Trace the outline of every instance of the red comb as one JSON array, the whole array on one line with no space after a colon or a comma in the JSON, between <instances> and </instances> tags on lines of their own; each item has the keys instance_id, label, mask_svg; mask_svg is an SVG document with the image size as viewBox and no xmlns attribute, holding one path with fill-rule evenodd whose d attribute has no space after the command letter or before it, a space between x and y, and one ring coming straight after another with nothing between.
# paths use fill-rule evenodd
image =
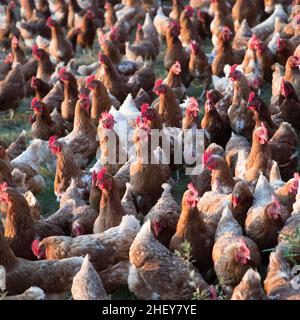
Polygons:
<instances>
[{"instance_id":1,"label":"red comb","mask_svg":"<svg viewBox=\"0 0 300 320\"><path fill-rule=\"evenodd\" d=\"M207 164L209 160L212 155L212 151L210 150L206 150L203 155L203 164L205 165Z\"/></svg>"},{"instance_id":2,"label":"red comb","mask_svg":"<svg viewBox=\"0 0 300 320\"><path fill-rule=\"evenodd\" d=\"M229 27L228 26L224 26L223 28L223 32L227 33L231 33L231 31Z\"/></svg>"},{"instance_id":3,"label":"red comb","mask_svg":"<svg viewBox=\"0 0 300 320\"><path fill-rule=\"evenodd\" d=\"M50 146L57 140L57 136L52 136L49 138L48 145Z\"/></svg>"},{"instance_id":4,"label":"red comb","mask_svg":"<svg viewBox=\"0 0 300 320\"><path fill-rule=\"evenodd\" d=\"M38 49L38 45L36 44L34 44L32 48L33 55L34 54L36 54Z\"/></svg>"},{"instance_id":5,"label":"red comb","mask_svg":"<svg viewBox=\"0 0 300 320\"><path fill-rule=\"evenodd\" d=\"M180 26L178 22L177 21L173 21L169 23L169 27L173 32L177 37L180 33Z\"/></svg>"},{"instance_id":6,"label":"red comb","mask_svg":"<svg viewBox=\"0 0 300 320\"><path fill-rule=\"evenodd\" d=\"M147 103L145 103L141 105L141 113L143 114L147 112L149 108L149 104Z\"/></svg>"},{"instance_id":7,"label":"red comb","mask_svg":"<svg viewBox=\"0 0 300 320\"><path fill-rule=\"evenodd\" d=\"M106 111L101 114L101 119L100 117L99 122L101 122L101 123L103 127L103 128L108 129L113 129L114 125L114 118L112 114L111 114Z\"/></svg>"},{"instance_id":8,"label":"red comb","mask_svg":"<svg viewBox=\"0 0 300 320\"><path fill-rule=\"evenodd\" d=\"M98 56L98 58L100 62L100 63L104 63L105 55L100 52Z\"/></svg>"},{"instance_id":9,"label":"red comb","mask_svg":"<svg viewBox=\"0 0 300 320\"><path fill-rule=\"evenodd\" d=\"M36 97L34 97L31 102L31 107L34 107L37 102L38 102L38 98Z\"/></svg>"},{"instance_id":10,"label":"red comb","mask_svg":"<svg viewBox=\"0 0 300 320\"><path fill-rule=\"evenodd\" d=\"M0 192L3 192L4 189L8 187L8 186L7 182L2 182L0 185Z\"/></svg>"},{"instance_id":11,"label":"red comb","mask_svg":"<svg viewBox=\"0 0 300 320\"><path fill-rule=\"evenodd\" d=\"M189 206L191 207L195 207L197 205L198 201L198 193L196 189L195 188L191 182L190 184L189 182L188 187L189 194L186 195L186 200Z\"/></svg>"},{"instance_id":12,"label":"red comb","mask_svg":"<svg viewBox=\"0 0 300 320\"><path fill-rule=\"evenodd\" d=\"M139 116L137 116L136 120L136 124L139 128L141 124L141 117Z\"/></svg>"},{"instance_id":13,"label":"red comb","mask_svg":"<svg viewBox=\"0 0 300 320\"><path fill-rule=\"evenodd\" d=\"M251 92L249 96L248 101L250 103L254 101L252 100L254 100L256 96L255 92Z\"/></svg>"},{"instance_id":14,"label":"red comb","mask_svg":"<svg viewBox=\"0 0 300 320\"><path fill-rule=\"evenodd\" d=\"M91 82L95 80L95 75L91 74L93 75L88 76L86 79L86 86L89 86Z\"/></svg>"},{"instance_id":15,"label":"red comb","mask_svg":"<svg viewBox=\"0 0 300 320\"><path fill-rule=\"evenodd\" d=\"M97 182L101 182L101 180L102 180L104 176L107 171L107 169L108 168L104 167L98 172L97 177Z\"/></svg>"},{"instance_id":16,"label":"red comb","mask_svg":"<svg viewBox=\"0 0 300 320\"><path fill-rule=\"evenodd\" d=\"M237 64L233 64L235 65L231 66L230 71L230 73L232 73L236 71L236 68L239 66Z\"/></svg>"},{"instance_id":17,"label":"red comb","mask_svg":"<svg viewBox=\"0 0 300 320\"><path fill-rule=\"evenodd\" d=\"M240 239L240 245L242 246L242 250L243 250L245 254L250 256L250 250L247 245L244 239Z\"/></svg>"},{"instance_id":18,"label":"red comb","mask_svg":"<svg viewBox=\"0 0 300 320\"><path fill-rule=\"evenodd\" d=\"M60 77L67 71L65 67L64 67L60 69L58 73Z\"/></svg>"},{"instance_id":19,"label":"red comb","mask_svg":"<svg viewBox=\"0 0 300 320\"><path fill-rule=\"evenodd\" d=\"M184 7L184 10L187 11L188 16L191 17L193 16L194 12L193 6L192 8L190 5L188 5Z\"/></svg>"},{"instance_id":20,"label":"red comb","mask_svg":"<svg viewBox=\"0 0 300 320\"><path fill-rule=\"evenodd\" d=\"M39 240L34 240L32 243L31 248L33 253L37 258L39 255Z\"/></svg>"},{"instance_id":21,"label":"red comb","mask_svg":"<svg viewBox=\"0 0 300 320\"><path fill-rule=\"evenodd\" d=\"M160 79L156 80L155 84L155 88L156 88L162 85L163 83L163 79Z\"/></svg>"},{"instance_id":22,"label":"red comb","mask_svg":"<svg viewBox=\"0 0 300 320\"><path fill-rule=\"evenodd\" d=\"M261 122L261 126L266 133L267 133L267 129L264 123L265 122Z\"/></svg>"}]
</instances>

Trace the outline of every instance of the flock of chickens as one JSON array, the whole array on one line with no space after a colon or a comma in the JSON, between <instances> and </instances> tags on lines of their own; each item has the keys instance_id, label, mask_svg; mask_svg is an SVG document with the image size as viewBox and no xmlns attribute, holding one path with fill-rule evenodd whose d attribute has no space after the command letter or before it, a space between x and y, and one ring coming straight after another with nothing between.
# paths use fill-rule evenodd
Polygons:
<instances>
[{"instance_id":1,"label":"flock of chickens","mask_svg":"<svg viewBox=\"0 0 300 320\"><path fill-rule=\"evenodd\" d=\"M189 1L129 0L24 0L16 1L0 0L0 43L5 55L0 65L0 111L11 110L11 118L25 97L31 97L31 140L29 145L24 131L10 146L0 140L0 286L1 300L60 299L69 298L95 300L110 299L110 295L125 286L139 299L230 299L237 300L270 299L300 299L299 277L294 270L300 260L300 190L298 168L297 136L300 126L300 0L193 0ZM46 188L41 166L55 173L54 190L60 210L45 218L36 196ZM199 158L203 164L199 174L188 177L189 181L180 203L174 199L174 186L181 183L179 177L185 169L193 167ZM144 163L142 153L145 148L148 156L160 160L166 155L163 141L170 141L170 162ZM78 53L86 53L97 49L97 58L89 65L75 63ZM155 76L154 68L161 57L168 77L160 79ZM158 148L148 148L153 128L161 131ZM184 141L182 165L175 161L175 144ZM204 90L194 97L188 96L187 92L199 82ZM262 99L261 89L272 85L272 100ZM195 132L202 133L203 142L195 142ZM113 148L108 137L112 135L116 138ZM195 151L202 148L206 151L193 157ZM208 42L213 46L211 52L206 52ZM116 161L110 161L113 154Z\"/></svg>"}]
</instances>

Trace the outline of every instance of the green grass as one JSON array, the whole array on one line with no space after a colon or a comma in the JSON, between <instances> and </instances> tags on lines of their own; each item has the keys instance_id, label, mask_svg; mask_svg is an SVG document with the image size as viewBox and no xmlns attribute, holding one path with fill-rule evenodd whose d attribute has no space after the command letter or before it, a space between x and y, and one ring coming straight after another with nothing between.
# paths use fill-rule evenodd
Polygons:
<instances>
[{"instance_id":1,"label":"green grass","mask_svg":"<svg viewBox=\"0 0 300 320\"><path fill-rule=\"evenodd\" d=\"M26 138L28 142L31 137L30 132L30 128L29 117L31 112L30 109L30 104L31 98L25 98L22 102L19 107L15 112L13 119L9 118L9 112L4 112L0 114L0 138L4 140L8 144L14 141L19 135L23 130L26 130Z\"/></svg>"},{"instance_id":2,"label":"green grass","mask_svg":"<svg viewBox=\"0 0 300 320\"><path fill-rule=\"evenodd\" d=\"M59 204L56 200L56 197L54 193L54 174L47 169L47 168L43 166L40 170L41 175L44 177L46 184L46 188L41 193L37 195L37 198L40 204L41 204L42 210L43 215L45 218L56 212L59 208Z\"/></svg>"}]
</instances>

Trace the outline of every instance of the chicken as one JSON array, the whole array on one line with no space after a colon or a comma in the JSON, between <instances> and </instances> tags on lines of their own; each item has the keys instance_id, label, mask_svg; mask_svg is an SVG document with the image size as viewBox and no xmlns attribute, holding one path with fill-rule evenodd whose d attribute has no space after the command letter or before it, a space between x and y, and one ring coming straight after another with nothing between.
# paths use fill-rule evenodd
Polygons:
<instances>
[{"instance_id":1,"label":"chicken","mask_svg":"<svg viewBox=\"0 0 300 320\"><path fill-rule=\"evenodd\" d=\"M234 287L238 285L249 268L259 268L261 261L260 254L256 243L243 235L241 227L233 217L231 211L227 208L225 208L218 226L215 237L215 243L213 247L212 256L215 271L218 278L225 290L230 294L232 293Z\"/></svg>"},{"instance_id":2,"label":"chicken","mask_svg":"<svg viewBox=\"0 0 300 320\"><path fill-rule=\"evenodd\" d=\"M184 6L182 1L180 0L172 0L172 10L169 15L169 16L171 19L179 21L181 12L184 10Z\"/></svg>"},{"instance_id":3,"label":"chicken","mask_svg":"<svg viewBox=\"0 0 300 320\"><path fill-rule=\"evenodd\" d=\"M177 224L180 214L180 207L174 199L171 194L172 185L168 183L164 183L162 186L163 190L164 190L160 198L155 205L149 212L145 217L145 221L150 220L154 222L158 234L157 238L165 247L169 248L170 241L172 237L175 233Z\"/></svg>"},{"instance_id":4,"label":"chicken","mask_svg":"<svg viewBox=\"0 0 300 320\"><path fill-rule=\"evenodd\" d=\"M7 42L7 38L12 34L16 35L17 36L19 35L19 31L16 27L16 22L17 18L15 13L14 10L16 8L16 4L14 1L10 1L6 7L6 9L4 13L5 17L1 17L4 18L4 23L2 28L0 32L0 39L2 46L10 46Z\"/></svg>"},{"instance_id":5,"label":"chicken","mask_svg":"<svg viewBox=\"0 0 300 320\"><path fill-rule=\"evenodd\" d=\"M169 24L172 20L165 15L163 9L161 5L158 9L153 21L155 27L157 31L160 36L165 36L167 32L167 27L168 29Z\"/></svg>"},{"instance_id":6,"label":"chicken","mask_svg":"<svg viewBox=\"0 0 300 320\"><path fill-rule=\"evenodd\" d=\"M50 83L50 85L46 82L40 79L33 76L31 80L31 87L34 91L35 92L35 96L38 100L42 100L51 90L52 89L52 85Z\"/></svg>"},{"instance_id":7,"label":"chicken","mask_svg":"<svg viewBox=\"0 0 300 320\"><path fill-rule=\"evenodd\" d=\"M243 73L237 69L237 65L233 65L230 70L229 76L233 82L234 88L234 94L233 98L232 103L228 111L228 115L230 123L231 128L235 133L240 134L248 138L251 136L252 131L254 127L253 115L251 111L247 108L246 104L248 100L250 92L247 80Z\"/></svg>"},{"instance_id":8,"label":"chicken","mask_svg":"<svg viewBox=\"0 0 300 320\"><path fill-rule=\"evenodd\" d=\"M299 300L300 294L297 283L298 279L297 280L298 276L293 277L290 267L283 255L280 248L277 247L275 251L270 254L270 260L268 268L268 272L266 278L264 282L264 287L267 294L270 299L275 300Z\"/></svg>"},{"instance_id":9,"label":"chicken","mask_svg":"<svg viewBox=\"0 0 300 320\"><path fill-rule=\"evenodd\" d=\"M73 278L81 267L83 260L81 257L76 257L68 259L48 261L31 261L16 257L12 250L10 249L9 244L4 238L4 237L0 232L0 245L1 249L0 262L5 268L7 270L6 277L6 288L8 295L14 295L21 294L32 286L38 286L47 294L63 294L69 291L71 288ZM47 270L47 276L45 276L45 270ZM61 276L57 277L58 273Z\"/></svg>"},{"instance_id":10,"label":"chicken","mask_svg":"<svg viewBox=\"0 0 300 320\"><path fill-rule=\"evenodd\" d=\"M181 246L184 241L188 241L191 245L191 258L194 264L201 273L203 275L207 274L212 265L211 253L213 245L214 235L204 222L197 209L198 193L192 184L188 184L188 189L183 196L182 209L175 233L170 242L170 251L181 250ZM157 232L156 222L154 219L153 224L155 235L158 239L159 232Z\"/></svg>"},{"instance_id":11,"label":"chicken","mask_svg":"<svg viewBox=\"0 0 300 320\"><path fill-rule=\"evenodd\" d=\"M91 10L88 9L84 15L81 23L77 37L77 41L78 45L82 48L86 48L87 47L91 49L93 46L94 41L96 34L96 28L94 20L95 16L95 13Z\"/></svg>"},{"instance_id":12,"label":"chicken","mask_svg":"<svg viewBox=\"0 0 300 320\"><path fill-rule=\"evenodd\" d=\"M136 97L140 90L144 90L147 94L148 95L153 96L152 90L155 83L155 73L154 73L152 64L145 62L144 65L131 76L130 77L127 83L129 87L131 94L132 92L133 97Z\"/></svg>"},{"instance_id":13,"label":"chicken","mask_svg":"<svg viewBox=\"0 0 300 320\"><path fill-rule=\"evenodd\" d=\"M283 211L274 191L269 183L262 173L258 181L255 189L253 205L249 210L245 223L245 228L247 236L251 238L258 246L260 250L272 248L276 243L278 233L282 227L287 214Z\"/></svg>"},{"instance_id":14,"label":"chicken","mask_svg":"<svg viewBox=\"0 0 300 320\"><path fill-rule=\"evenodd\" d=\"M29 205L23 195L15 189L9 187L5 188L1 188L1 200L7 203L6 221L5 232L5 236L8 240L11 248L17 256L27 259L34 260L34 256L31 250L31 245L34 240L38 238L42 238L46 236L55 235L64 235L64 232L56 225L49 222L41 221L34 221L30 211Z\"/></svg>"},{"instance_id":15,"label":"chicken","mask_svg":"<svg viewBox=\"0 0 300 320\"><path fill-rule=\"evenodd\" d=\"M6 76L4 80L0 81L0 110L4 110L11 109L11 118L13 115L15 110L20 104L26 93L25 82L24 76L21 68L21 64L17 63L12 69Z\"/></svg>"},{"instance_id":16,"label":"chicken","mask_svg":"<svg viewBox=\"0 0 300 320\"><path fill-rule=\"evenodd\" d=\"M249 96L248 103L248 108L253 111L254 115L254 119L256 123L263 122L267 129L267 131L270 137L272 137L277 129L278 129L278 125L276 125L271 117L271 115L268 107L261 98L258 97L255 93L256 92L251 92Z\"/></svg>"},{"instance_id":17,"label":"chicken","mask_svg":"<svg viewBox=\"0 0 300 320\"><path fill-rule=\"evenodd\" d=\"M298 97L299 99L300 95L300 72L299 68L300 62L300 58L296 56L292 56L288 58L288 59L285 66L285 73L284 80L290 82L293 86Z\"/></svg>"},{"instance_id":18,"label":"chicken","mask_svg":"<svg viewBox=\"0 0 300 320\"><path fill-rule=\"evenodd\" d=\"M59 25L57 21L54 20L49 17L47 21L47 25L51 28L51 40L49 46L49 51L50 55L54 57L56 60L61 61L67 62L74 57L74 54L71 42L67 39L65 37L62 30Z\"/></svg>"},{"instance_id":19,"label":"chicken","mask_svg":"<svg viewBox=\"0 0 300 320\"><path fill-rule=\"evenodd\" d=\"M11 70L13 62L13 57L12 53L9 53L1 63L0 66L0 79L3 80L10 70Z\"/></svg>"},{"instance_id":20,"label":"chicken","mask_svg":"<svg viewBox=\"0 0 300 320\"><path fill-rule=\"evenodd\" d=\"M280 112L274 116L274 121L276 121L280 123L284 121L289 122L296 130L300 130L300 125L297 120L298 119L298 115L300 111L300 102L298 97L292 84L289 82L282 79L281 86L281 103L279 107L280 108Z\"/></svg>"},{"instance_id":21,"label":"chicken","mask_svg":"<svg viewBox=\"0 0 300 320\"><path fill-rule=\"evenodd\" d=\"M263 122L261 122L261 125L253 130L253 134L252 145L246 164L245 178L250 181L257 181L258 178L261 172L265 174L268 178L272 165L271 160L271 152L268 143L268 132Z\"/></svg>"},{"instance_id":22,"label":"chicken","mask_svg":"<svg viewBox=\"0 0 300 320\"><path fill-rule=\"evenodd\" d=\"M69 146L75 157L77 162L81 168L85 168L86 166L92 159L95 156L98 145L96 138L96 130L93 125L90 116L90 107L89 92L84 91L79 94L79 99L76 103L75 109L74 124L73 129L71 133L64 137L59 139L59 142L64 142Z\"/></svg>"},{"instance_id":23,"label":"chicken","mask_svg":"<svg viewBox=\"0 0 300 320\"><path fill-rule=\"evenodd\" d=\"M243 277L241 281L234 289L231 298L231 300L264 300L266 299L266 295L262 287L261 282L261 278L258 272L257 272L252 269L248 269L248 270Z\"/></svg>"},{"instance_id":24,"label":"chicken","mask_svg":"<svg viewBox=\"0 0 300 320\"><path fill-rule=\"evenodd\" d=\"M9 296L5 295L5 297L1 300L44 300L45 298L45 294L43 290L35 286L33 286L31 287L22 293L18 295L13 295Z\"/></svg>"},{"instance_id":25,"label":"chicken","mask_svg":"<svg viewBox=\"0 0 300 320\"><path fill-rule=\"evenodd\" d=\"M213 1L215 2L211 2L211 5L209 10L208 13L214 17L210 25L210 30L212 34L212 42L214 46L216 45L218 36L219 34L225 26L229 27L229 28L233 33L234 31L234 23L228 8L225 2Z\"/></svg>"},{"instance_id":26,"label":"chicken","mask_svg":"<svg viewBox=\"0 0 300 320\"><path fill-rule=\"evenodd\" d=\"M113 6L110 2L106 2L104 6L105 12L104 19L105 17L105 29L110 29L114 26L117 21L117 19L115 11Z\"/></svg>"},{"instance_id":27,"label":"chicken","mask_svg":"<svg viewBox=\"0 0 300 320\"><path fill-rule=\"evenodd\" d=\"M211 182L211 187L212 191L217 193L228 194L232 193L234 186L236 182L233 178L229 167L224 158L220 156L215 154L210 150L205 150L203 157L203 167L207 167L208 169L212 171Z\"/></svg>"},{"instance_id":28,"label":"chicken","mask_svg":"<svg viewBox=\"0 0 300 320\"><path fill-rule=\"evenodd\" d=\"M252 33L250 28L248 24L246 19L244 19L241 24L233 39L232 44L232 49L236 51L245 53L247 49L248 42L252 36Z\"/></svg>"},{"instance_id":29,"label":"chicken","mask_svg":"<svg viewBox=\"0 0 300 320\"><path fill-rule=\"evenodd\" d=\"M46 106L42 101L38 101L35 97L31 103L31 107L33 108L35 117L35 121L32 125L31 129L32 137L35 139L49 140L50 136L54 135L59 137L63 136L65 132L65 128L63 119L60 120L62 127L58 121L54 121L52 114L50 115L49 111Z\"/></svg>"},{"instance_id":30,"label":"chicken","mask_svg":"<svg viewBox=\"0 0 300 320\"><path fill-rule=\"evenodd\" d=\"M248 155L250 152L251 146L247 139L245 137L238 135L233 132L231 137L226 145L225 152L225 158L227 163L231 169L232 173L234 174L235 172L238 158L238 154L240 150L244 150Z\"/></svg>"},{"instance_id":31,"label":"chicken","mask_svg":"<svg viewBox=\"0 0 300 320\"><path fill-rule=\"evenodd\" d=\"M100 233L112 227L119 225L121 221L123 216L125 215L125 211L121 203L118 187L115 180L111 175L107 173L107 169L103 168L97 175L97 179L96 184L101 190L102 196L101 194L100 208L99 215L94 224L93 233Z\"/></svg>"},{"instance_id":32,"label":"chicken","mask_svg":"<svg viewBox=\"0 0 300 320\"><path fill-rule=\"evenodd\" d=\"M236 58L237 58L234 54L231 43L232 34L231 30L227 27L225 26L218 36L217 46L216 51L217 49L217 53L212 63L212 74L217 76L219 77L224 76L224 66L227 64L232 65L236 62L238 62Z\"/></svg>"},{"instance_id":33,"label":"chicken","mask_svg":"<svg viewBox=\"0 0 300 320\"><path fill-rule=\"evenodd\" d=\"M283 8L284 7L280 4L276 4L278 5L275 5L275 9L271 16L270 17L259 24L258 23L255 27L251 28L252 34L254 34L260 39L265 39L273 32L275 24L275 21L277 17L281 19L282 21L286 21L287 17L287 15Z\"/></svg>"},{"instance_id":34,"label":"chicken","mask_svg":"<svg viewBox=\"0 0 300 320\"><path fill-rule=\"evenodd\" d=\"M272 115L277 113L281 110L279 110L281 87L282 80L284 76L285 71L283 66L282 66L277 63L275 63L272 67L273 72L272 87L272 93L271 102L269 108Z\"/></svg>"},{"instance_id":35,"label":"chicken","mask_svg":"<svg viewBox=\"0 0 300 320\"><path fill-rule=\"evenodd\" d=\"M164 66L167 71L178 61L181 66L181 77L184 84L187 84L189 77L189 67L188 69L189 60L188 56L186 52L183 48L180 39L179 41L180 28L179 24L173 21L168 27L166 35L167 50L164 56Z\"/></svg>"},{"instance_id":36,"label":"chicken","mask_svg":"<svg viewBox=\"0 0 300 320\"><path fill-rule=\"evenodd\" d=\"M136 197L137 208L145 214L152 208L160 197L162 192L162 188L156 188L167 181L170 177L170 167L166 164L154 164L146 162L144 158L148 156L148 159L154 158L153 151L147 149L148 139L150 138L149 129L146 125L145 127L140 121L139 125L142 127L138 126L135 131L133 140L135 144L137 159L130 166L130 183L133 187L133 191Z\"/></svg>"},{"instance_id":37,"label":"chicken","mask_svg":"<svg viewBox=\"0 0 300 320\"><path fill-rule=\"evenodd\" d=\"M66 70L66 68L62 68L59 72L60 79L64 84L64 97L63 101L61 105L61 113L63 118L68 121L72 122L74 118L75 112L75 108L78 98L78 91L76 79L74 75Z\"/></svg>"},{"instance_id":38,"label":"chicken","mask_svg":"<svg viewBox=\"0 0 300 320\"><path fill-rule=\"evenodd\" d=\"M199 10L196 10L196 17L192 18L192 21L196 29L202 40L205 40L206 37L211 37L211 34L210 25L213 19L213 17L209 15L210 14L206 11L201 9L197 9Z\"/></svg>"},{"instance_id":39,"label":"chicken","mask_svg":"<svg viewBox=\"0 0 300 320\"><path fill-rule=\"evenodd\" d=\"M192 42L191 47L189 65L190 81L197 79L203 84L204 90L208 89L211 82L211 67L208 62L208 60L205 54L201 48L200 45L195 42Z\"/></svg>"},{"instance_id":40,"label":"chicken","mask_svg":"<svg viewBox=\"0 0 300 320\"><path fill-rule=\"evenodd\" d=\"M8 156L10 160L12 160L18 156L23 152L25 151L27 147L25 137L25 130L21 132L21 133L17 138L16 140L12 142L6 150Z\"/></svg>"},{"instance_id":41,"label":"chicken","mask_svg":"<svg viewBox=\"0 0 300 320\"><path fill-rule=\"evenodd\" d=\"M181 29L179 39L181 40L183 47L189 47L192 40L198 43L201 43L201 39L199 35L192 22L192 19L194 15L194 9L190 6L185 6L181 13L180 12L180 17L179 21Z\"/></svg>"},{"instance_id":42,"label":"chicken","mask_svg":"<svg viewBox=\"0 0 300 320\"><path fill-rule=\"evenodd\" d=\"M294 54L295 49L294 47L288 39L282 38L279 37L277 40L277 50L276 54L275 59L276 62L283 66L285 66L288 59L288 58Z\"/></svg>"},{"instance_id":43,"label":"chicken","mask_svg":"<svg viewBox=\"0 0 300 320\"><path fill-rule=\"evenodd\" d=\"M105 87L101 81L97 80L96 80L94 75L92 75L86 78L86 84L87 88L91 91L92 95L91 116L91 117L95 124L97 124L101 115L104 111L109 111L112 104L111 100L107 91Z\"/></svg>"},{"instance_id":44,"label":"chicken","mask_svg":"<svg viewBox=\"0 0 300 320\"><path fill-rule=\"evenodd\" d=\"M298 157L297 148L297 136L295 131L291 125L287 122L283 122L268 143L272 155L272 159L277 162L279 167L282 178L286 180L290 179L297 170Z\"/></svg>"},{"instance_id":45,"label":"chicken","mask_svg":"<svg viewBox=\"0 0 300 320\"><path fill-rule=\"evenodd\" d=\"M136 36L136 40L132 46L129 42L126 42L125 46L126 57L128 60L135 61L141 58L143 60L149 59L150 60L155 61L157 53L156 48L155 50L154 46L150 40L146 40L144 37L143 29L141 24L138 24Z\"/></svg>"},{"instance_id":46,"label":"chicken","mask_svg":"<svg viewBox=\"0 0 300 320\"><path fill-rule=\"evenodd\" d=\"M51 76L54 71L54 68L50 60L49 55L46 51L42 49L37 47L37 45L34 45L32 51L34 57L38 62L38 66L37 70L36 77L46 82L48 82L49 81Z\"/></svg>"},{"instance_id":47,"label":"chicken","mask_svg":"<svg viewBox=\"0 0 300 320\"><path fill-rule=\"evenodd\" d=\"M149 13L147 11L146 15L142 29L143 29L144 36L145 40L147 40L151 42L153 46L156 51L156 55L158 55L159 54L160 44L158 36L158 32L156 29Z\"/></svg>"},{"instance_id":48,"label":"chicken","mask_svg":"<svg viewBox=\"0 0 300 320\"><path fill-rule=\"evenodd\" d=\"M151 299L158 298L162 300L171 299L191 299L194 288L188 283L191 281L189 268L187 267L186 263L173 253L172 253L157 240L154 233L154 225L148 220L142 227L132 244L130 248L129 256L131 264L128 280L129 289L138 297ZM199 273L193 269L195 285L200 292L208 290L208 286ZM144 296L148 292L148 297Z\"/></svg>"},{"instance_id":49,"label":"chicken","mask_svg":"<svg viewBox=\"0 0 300 320\"><path fill-rule=\"evenodd\" d=\"M109 229L102 233L97 234L83 235L82 236L73 238L69 237L49 237L35 243L35 253L38 258L52 260L85 255L86 254L90 254L90 260L97 272L105 270L115 265L121 261L128 261L128 253L132 243L140 229L140 223L135 217L126 215L122 218L122 222L117 226Z\"/></svg>"},{"instance_id":50,"label":"chicken","mask_svg":"<svg viewBox=\"0 0 300 320\"><path fill-rule=\"evenodd\" d=\"M204 107L205 109L205 114L201 122L201 126L205 131L205 132L208 136L210 141L218 144L225 148L226 144L230 138L231 132L229 124L222 119L214 104L211 100L207 100Z\"/></svg>"},{"instance_id":51,"label":"chicken","mask_svg":"<svg viewBox=\"0 0 300 320\"><path fill-rule=\"evenodd\" d=\"M112 95L118 99L121 104L125 99L129 91L129 89L126 83L119 73L115 66L112 63L109 57L105 55L101 54L99 54L99 60L101 65L99 69L98 70L96 77L97 80L101 80L106 88Z\"/></svg>"},{"instance_id":52,"label":"chicken","mask_svg":"<svg viewBox=\"0 0 300 320\"><path fill-rule=\"evenodd\" d=\"M166 84L164 84L162 79L160 79L155 82L154 91L159 97L159 104L157 108L162 121L166 126L171 127L181 127L180 121L182 120L181 110L176 100L175 94L174 94L172 89Z\"/></svg>"},{"instance_id":53,"label":"chicken","mask_svg":"<svg viewBox=\"0 0 300 320\"><path fill-rule=\"evenodd\" d=\"M49 110L53 110L55 109L60 110L61 108L61 103L63 102L64 98L64 88L62 84L61 84L59 80L53 87L50 91L43 99L43 101L49 109Z\"/></svg>"},{"instance_id":54,"label":"chicken","mask_svg":"<svg viewBox=\"0 0 300 320\"><path fill-rule=\"evenodd\" d=\"M100 145L101 155L98 161L101 163L101 166L105 166L109 173L114 174L120 169L120 165L127 161L127 151L123 147L120 140L121 136L114 131L114 123L115 121L113 116L107 112L103 112L100 119L99 118L98 134ZM123 125L128 122L124 116L124 121Z\"/></svg>"},{"instance_id":55,"label":"chicken","mask_svg":"<svg viewBox=\"0 0 300 320\"><path fill-rule=\"evenodd\" d=\"M129 24L131 28L135 27L140 20L144 18L145 14L144 10L141 4L140 0L127 0L125 6L116 12L117 19L119 20L123 20Z\"/></svg>"},{"instance_id":56,"label":"chicken","mask_svg":"<svg viewBox=\"0 0 300 320\"><path fill-rule=\"evenodd\" d=\"M176 62L170 69L167 78L163 81L171 88L172 88L175 94L180 101L182 101L186 95L186 87L183 85L182 80L180 75L181 71L181 66L179 62L177 60Z\"/></svg>"},{"instance_id":57,"label":"chicken","mask_svg":"<svg viewBox=\"0 0 300 320\"><path fill-rule=\"evenodd\" d=\"M237 0L234 5L232 9L232 15L234 22L235 29L236 33L238 31L243 20L246 19L250 27L254 27L257 22L257 16L253 14L258 9L256 5L257 1L255 0L248 1L242 0Z\"/></svg>"},{"instance_id":58,"label":"chicken","mask_svg":"<svg viewBox=\"0 0 300 320\"><path fill-rule=\"evenodd\" d=\"M73 279L72 288L71 287L72 296L74 300L107 300L108 298L107 294L104 288L100 277L89 260L90 260L89 255L86 255L83 262L80 270Z\"/></svg>"},{"instance_id":59,"label":"chicken","mask_svg":"<svg viewBox=\"0 0 300 320\"><path fill-rule=\"evenodd\" d=\"M73 152L72 151L70 146L63 142L58 141L54 135L49 138L49 147L53 154L57 155L57 163L54 184L54 192L59 199L69 186L72 178L77 178L78 182L82 188L86 188L88 186L90 178L89 174L83 172L80 169Z\"/></svg>"}]
</instances>

